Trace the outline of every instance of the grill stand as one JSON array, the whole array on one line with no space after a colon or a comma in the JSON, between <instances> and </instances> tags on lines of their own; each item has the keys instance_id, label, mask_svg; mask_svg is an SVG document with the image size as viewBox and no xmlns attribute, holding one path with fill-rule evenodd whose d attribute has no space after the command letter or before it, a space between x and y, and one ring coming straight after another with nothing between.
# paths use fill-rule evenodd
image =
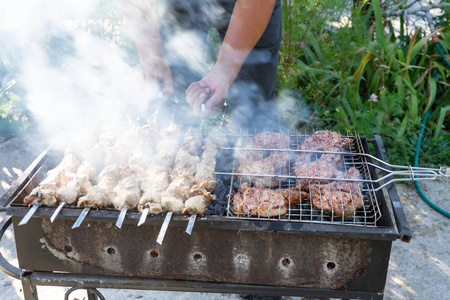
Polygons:
<instances>
[{"instance_id":1,"label":"grill stand","mask_svg":"<svg viewBox=\"0 0 450 300\"><path fill-rule=\"evenodd\" d=\"M383 299L383 288L379 289L374 291L367 287L368 282L358 282L360 290L349 290L346 285L341 289L317 288L301 288L293 286L273 286L253 284L237 284L217 282L156 279L134 277L79 273L58 273L50 271L24 271L13 266L0 254L0 269L13 278L21 280L23 287L25 300L38 299L36 286L62 286L87 289L92 288L144 289L149 290L159 290L203 292L249 294L262 294L270 296L294 296L328 298L338 298L349 299L353 298L364 299ZM389 214L395 217L394 234L403 241L407 242L412 238L395 188L392 183L387 189L392 202L386 201ZM384 261L372 275L374 279L380 277L384 288L392 240L396 239L390 239L373 241L375 251L382 250L377 257ZM15 227L20 220L20 216L16 215L15 217L6 219L0 227L0 240L8 227L14 222ZM374 142L377 153L383 155L384 150L380 139L376 137ZM39 222L39 218L33 217L30 223ZM7 199L2 198L0 202L5 205ZM274 224L273 228L267 228L275 231L278 225ZM89 298L92 298L94 293L90 292ZM364 232L360 238L364 239ZM346 235L342 232L341 237ZM31 225L28 229L35 227Z\"/></svg>"}]
</instances>

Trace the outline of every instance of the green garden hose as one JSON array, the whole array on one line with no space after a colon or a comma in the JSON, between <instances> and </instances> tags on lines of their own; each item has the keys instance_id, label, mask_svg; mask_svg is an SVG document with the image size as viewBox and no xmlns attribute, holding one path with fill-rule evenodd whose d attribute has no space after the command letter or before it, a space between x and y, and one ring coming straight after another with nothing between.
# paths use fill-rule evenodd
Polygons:
<instances>
[{"instance_id":1,"label":"green garden hose","mask_svg":"<svg viewBox=\"0 0 450 300\"><path fill-rule=\"evenodd\" d=\"M450 62L447 60L445 55L439 43L437 43L439 42L435 43L437 49L445 63L449 66L447 67L450 67Z\"/></svg>"},{"instance_id":2,"label":"green garden hose","mask_svg":"<svg viewBox=\"0 0 450 300\"><path fill-rule=\"evenodd\" d=\"M423 192L419 183L419 181L414 181L414 182L419 194L426 203L435 210L448 218L450 218L450 213L447 211L438 206L428 199L424 193ZM422 121L419 135L417 143L416 148L414 159L414 167L417 167L418 165L420 148L422 140L426 122L431 111L428 111L425 115Z\"/></svg>"}]
</instances>

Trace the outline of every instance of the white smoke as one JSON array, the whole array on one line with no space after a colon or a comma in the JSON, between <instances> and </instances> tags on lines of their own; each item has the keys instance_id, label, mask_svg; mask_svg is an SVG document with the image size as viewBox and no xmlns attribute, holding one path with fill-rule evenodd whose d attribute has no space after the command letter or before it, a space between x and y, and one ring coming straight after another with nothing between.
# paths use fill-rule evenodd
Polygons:
<instances>
[{"instance_id":1,"label":"white smoke","mask_svg":"<svg viewBox=\"0 0 450 300\"><path fill-rule=\"evenodd\" d=\"M151 100L157 95L153 87L146 83L138 73L133 71L125 59L125 53L109 40L103 38L87 29L90 17L98 7L100 1L83 0L76 1L45 0L41 1L22 0L18 1L2 1L0 13L0 40L2 49L14 54L18 71L18 81L25 90L25 103L42 132L51 139L64 137L69 140L93 131L101 124L116 122L129 118L133 118L147 109Z\"/></svg>"}]
</instances>

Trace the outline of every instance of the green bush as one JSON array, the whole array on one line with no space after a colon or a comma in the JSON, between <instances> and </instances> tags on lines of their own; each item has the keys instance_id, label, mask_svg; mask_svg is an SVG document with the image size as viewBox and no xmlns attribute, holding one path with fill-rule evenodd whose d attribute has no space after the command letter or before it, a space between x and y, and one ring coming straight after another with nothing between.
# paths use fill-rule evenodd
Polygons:
<instances>
[{"instance_id":1,"label":"green bush","mask_svg":"<svg viewBox=\"0 0 450 300\"><path fill-rule=\"evenodd\" d=\"M422 119L427 111L433 111L426 125L426 131L421 159L421 164L450 164L449 129L447 115L450 110L450 87L449 83L450 72L431 41L431 34L427 35L421 30L417 30L411 35L404 35L405 29L398 32L394 30L391 21L382 18L383 13L377 0L370 6L364 1L354 7L348 2L340 4L352 8L350 12L343 10L332 0L310 3L306 1L284 1L284 36L277 84L279 89L298 89L304 96L306 102L314 108L315 116L311 122L299 124L309 129L323 127L335 130L355 132L370 138L381 134L391 162L399 164L412 164L417 139ZM440 44L446 53L449 53L450 35L448 24L441 24L445 26L437 30L440 34ZM332 27L337 16L343 18L346 12L348 21ZM331 15L328 8L335 6Z\"/></svg>"}]
</instances>

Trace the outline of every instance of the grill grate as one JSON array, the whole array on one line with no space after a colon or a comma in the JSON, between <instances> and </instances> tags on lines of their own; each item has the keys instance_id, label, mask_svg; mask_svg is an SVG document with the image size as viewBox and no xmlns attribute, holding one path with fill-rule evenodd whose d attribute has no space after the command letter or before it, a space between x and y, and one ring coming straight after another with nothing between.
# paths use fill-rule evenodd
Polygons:
<instances>
[{"instance_id":1,"label":"grill grate","mask_svg":"<svg viewBox=\"0 0 450 300\"><path fill-rule=\"evenodd\" d=\"M230 166L215 173L224 180L229 180L230 186L227 202L226 218L234 219L263 220L374 227L381 217L381 213L369 167L361 138L357 135L341 135L333 132L334 139L330 136L309 142L307 138L313 135L286 132L280 133L253 135L240 133L228 136L236 146L220 150L234 154ZM309 192L309 198L299 202L293 199L303 190ZM306 173L295 174L293 166L301 166ZM283 136L290 136L289 145L283 145ZM283 159L287 159L288 167L283 169ZM248 144L259 138L260 143ZM351 145L341 146L351 139ZM335 205L331 204L330 193L333 197ZM340 137L336 148L336 134ZM267 165L261 165L263 158ZM310 198L315 198L314 206ZM247 192L244 187L250 188Z\"/></svg>"}]
</instances>

